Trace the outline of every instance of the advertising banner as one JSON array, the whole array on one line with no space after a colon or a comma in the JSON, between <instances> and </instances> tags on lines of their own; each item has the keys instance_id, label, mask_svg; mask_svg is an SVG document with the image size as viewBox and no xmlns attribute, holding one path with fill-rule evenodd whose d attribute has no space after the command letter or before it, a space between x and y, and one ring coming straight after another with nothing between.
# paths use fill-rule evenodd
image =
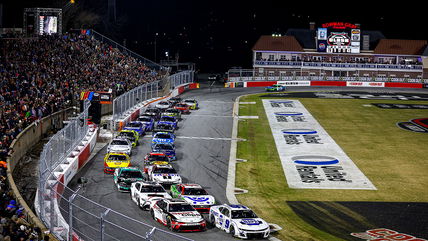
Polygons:
<instances>
[{"instance_id":1,"label":"advertising banner","mask_svg":"<svg viewBox=\"0 0 428 241\"><path fill-rule=\"evenodd\" d=\"M299 101L295 100L275 99L264 99L263 103L273 135L278 153L280 157L289 188L304 189L353 189L376 190L375 186L369 180L328 134L316 120Z\"/></svg>"},{"instance_id":2,"label":"advertising banner","mask_svg":"<svg viewBox=\"0 0 428 241\"><path fill-rule=\"evenodd\" d=\"M383 82L367 82L351 81L347 81L346 84L346 86L351 87L385 87L385 83Z\"/></svg>"},{"instance_id":3,"label":"advertising banner","mask_svg":"<svg viewBox=\"0 0 428 241\"><path fill-rule=\"evenodd\" d=\"M285 86L311 86L311 81L277 81L277 85L278 84Z\"/></svg>"}]
</instances>

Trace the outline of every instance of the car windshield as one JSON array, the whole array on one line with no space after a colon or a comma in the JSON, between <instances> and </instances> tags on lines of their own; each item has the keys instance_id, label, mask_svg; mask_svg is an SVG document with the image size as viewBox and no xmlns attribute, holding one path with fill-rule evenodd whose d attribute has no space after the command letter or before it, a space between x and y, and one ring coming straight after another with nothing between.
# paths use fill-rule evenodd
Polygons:
<instances>
[{"instance_id":1,"label":"car windshield","mask_svg":"<svg viewBox=\"0 0 428 241\"><path fill-rule=\"evenodd\" d=\"M156 134L154 138L158 138L167 139L171 138L171 136L167 134L163 133L159 133L161 134Z\"/></svg>"},{"instance_id":2,"label":"car windshield","mask_svg":"<svg viewBox=\"0 0 428 241\"><path fill-rule=\"evenodd\" d=\"M155 146L155 149L168 150L174 150L173 146L171 145L161 144L159 144Z\"/></svg>"},{"instance_id":3,"label":"car windshield","mask_svg":"<svg viewBox=\"0 0 428 241\"><path fill-rule=\"evenodd\" d=\"M126 161L127 159L128 158L124 155L110 155L108 159L108 160L113 161Z\"/></svg>"},{"instance_id":4,"label":"car windshield","mask_svg":"<svg viewBox=\"0 0 428 241\"><path fill-rule=\"evenodd\" d=\"M168 162L169 160L169 158L165 155L151 155L148 157L148 161L150 162L155 161L163 161Z\"/></svg>"},{"instance_id":5,"label":"car windshield","mask_svg":"<svg viewBox=\"0 0 428 241\"><path fill-rule=\"evenodd\" d=\"M125 140L113 140L111 143L111 145L128 145L128 142Z\"/></svg>"},{"instance_id":6,"label":"car windshield","mask_svg":"<svg viewBox=\"0 0 428 241\"><path fill-rule=\"evenodd\" d=\"M185 195L208 195L208 194L204 189L200 188L187 188L189 189L185 189L184 192Z\"/></svg>"},{"instance_id":7,"label":"car windshield","mask_svg":"<svg viewBox=\"0 0 428 241\"><path fill-rule=\"evenodd\" d=\"M186 103L193 103L191 104L195 103L195 100L185 100Z\"/></svg>"},{"instance_id":8,"label":"car windshield","mask_svg":"<svg viewBox=\"0 0 428 241\"><path fill-rule=\"evenodd\" d=\"M153 172L154 173L172 174L176 174L177 173L175 169L167 167L158 167L154 169Z\"/></svg>"},{"instance_id":9,"label":"car windshield","mask_svg":"<svg viewBox=\"0 0 428 241\"><path fill-rule=\"evenodd\" d=\"M179 110L175 109L168 109L167 112L172 113L179 113Z\"/></svg>"},{"instance_id":10,"label":"car windshield","mask_svg":"<svg viewBox=\"0 0 428 241\"><path fill-rule=\"evenodd\" d=\"M257 218L257 215L251 210L232 210L232 219L236 219L251 218Z\"/></svg>"},{"instance_id":11,"label":"car windshield","mask_svg":"<svg viewBox=\"0 0 428 241\"><path fill-rule=\"evenodd\" d=\"M175 122L175 118L174 117L164 116L160 118L160 121Z\"/></svg>"},{"instance_id":12,"label":"car windshield","mask_svg":"<svg viewBox=\"0 0 428 241\"><path fill-rule=\"evenodd\" d=\"M123 137L128 139L132 141L132 142L135 141L135 137L133 133L129 132L122 132L117 136L119 137Z\"/></svg>"},{"instance_id":13,"label":"car windshield","mask_svg":"<svg viewBox=\"0 0 428 241\"><path fill-rule=\"evenodd\" d=\"M157 104L162 105L169 105L169 103L167 102L160 102Z\"/></svg>"},{"instance_id":14,"label":"car windshield","mask_svg":"<svg viewBox=\"0 0 428 241\"><path fill-rule=\"evenodd\" d=\"M170 125L166 124L159 124L157 127L157 129L160 129L171 130L174 128Z\"/></svg>"},{"instance_id":15,"label":"car windshield","mask_svg":"<svg viewBox=\"0 0 428 241\"><path fill-rule=\"evenodd\" d=\"M162 193L166 191L160 186L144 186L141 188L141 192L146 193L158 192L162 192Z\"/></svg>"},{"instance_id":16,"label":"car windshield","mask_svg":"<svg viewBox=\"0 0 428 241\"><path fill-rule=\"evenodd\" d=\"M139 117L138 120L142 122L151 122L151 118L149 117Z\"/></svg>"},{"instance_id":17,"label":"car windshield","mask_svg":"<svg viewBox=\"0 0 428 241\"><path fill-rule=\"evenodd\" d=\"M183 104L177 104L176 107L187 107L187 105Z\"/></svg>"},{"instance_id":18,"label":"car windshield","mask_svg":"<svg viewBox=\"0 0 428 241\"><path fill-rule=\"evenodd\" d=\"M120 175L121 178L143 178L143 175L141 171L137 170L123 170Z\"/></svg>"},{"instance_id":19,"label":"car windshield","mask_svg":"<svg viewBox=\"0 0 428 241\"><path fill-rule=\"evenodd\" d=\"M194 211L195 209L189 204L170 204L169 207L169 212L177 212L190 211Z\"/></svg>"},{"instance_id":20,"label":"car windshield","mask_svg":"<svg viewBox=\"0 0 428 241\"><path fill-rule=\"evenodd\" d=\"M141 127L141 123L135 122L131 122L133 123L129 123L125 126L128 127Z\"/></svg>"},{"instance_id":21,"label":"car windshield","mask_svg":"<svg viewBox=\"0 0 428 241\"><path fill-rule=\"evenodd\" d=\"M147 113L154 112L154 113L158 112L158 109L153 108L149 108L148 110L147 108L145 112Z\"/></svg>"}]
</instances>

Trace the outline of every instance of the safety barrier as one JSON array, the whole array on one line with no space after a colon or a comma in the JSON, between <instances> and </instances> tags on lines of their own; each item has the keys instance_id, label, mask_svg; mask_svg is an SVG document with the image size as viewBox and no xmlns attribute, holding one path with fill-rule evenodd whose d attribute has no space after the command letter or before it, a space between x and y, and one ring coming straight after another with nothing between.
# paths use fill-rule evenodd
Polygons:
<instances>
[{"instance_id":1,"label":"safety barrier","mask_svg":"<svg viewBox=\"0 0 428 241\"><path fill-rule=\"evenodd\" d=\"M32 210L26 201L21 195L16 185L14 178L14 171L17 166L19 161L24 157L34 144L38 142L50 131L62 128L63 122L73 115L75 108L67 108L43 118L33 123L24 129L16 138L12 143L10 147L11 151L7 161L8 164L7 175L8 182L15 200L24 208L25 216L27 222L42 229L42 231L46 230L45 226Z\"/></svg>"}]
</instances>

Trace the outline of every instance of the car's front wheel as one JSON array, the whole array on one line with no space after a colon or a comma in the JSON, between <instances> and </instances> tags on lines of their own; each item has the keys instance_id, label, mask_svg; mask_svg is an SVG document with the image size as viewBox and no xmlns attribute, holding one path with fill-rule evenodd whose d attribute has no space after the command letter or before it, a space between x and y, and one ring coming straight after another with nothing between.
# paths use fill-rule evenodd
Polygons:
<instances>
[{"instance_id":1,"label":"car's front wheel","mask_svg":"<svg viewBox=\"0 0 428 241\"><path fill-rule=\"evenodd\" d=\"M233 225L231 225L229 230L229 234L230 233L232 237L235 237L235 230Z\"/></svg>"}]
</instances>

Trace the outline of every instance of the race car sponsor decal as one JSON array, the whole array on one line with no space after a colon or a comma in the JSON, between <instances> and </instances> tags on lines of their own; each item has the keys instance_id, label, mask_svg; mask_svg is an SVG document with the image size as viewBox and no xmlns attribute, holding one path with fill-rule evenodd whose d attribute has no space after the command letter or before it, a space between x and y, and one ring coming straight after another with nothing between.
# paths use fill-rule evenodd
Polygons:
<instances>
[{"instance_id":1,"label":"race car sponsor decal","mask_svg":"<svg viewBox=\"0 0 428 241\"><path fill-rule=\"evenodd\" d=\"M240 220L240 223L246 225L260 225L262 222L258 220L252 219L244 219Z\"/></svg>"},{"instance_id":2,"label":"race car sponsor decal","mask_svg":"<svg viewBox=\"0 0 428 241\"><path fill-rule=\"evenodd\" d=\"M199 217L200 215L199 213L191 212L171 212L171 214L173 214L175 216L190 217Z\"/></svg>"},{"instance_id":3,"label":"race car sponsor decal","mask_svg":"<svg viewBox=\"0 0 428 241\"><path fill-rule=\"evenodd\" d=\"M184 198L188 199L195 202L204 202L209 200L209 198L207 197L198 197L184 196Z\"/></svg>"},{"instance_id":4,"label":"race car sponsor decal","mask_svg":"<svg viewBox=\"0 0 428 241\"><path fill-rule=\"evenodd\" d=\"M351 233L350 235L354 237L366 240L389 241L401 240L412 241L428 241L427 239L426 239L415 237L413 235L401 233L396 231L384 228L378 228L376 229L372 229L362 233Z\"/></svg>"},{"instance_id":5,"label":"race car sponsor decal","mask_svg":"<svg viewBox=\"0 0 428 241\"><path fill-rule=\"evenodd\" d=\"M266 112L288 184L290 188L303 189L355 189L376 190L376 188L370 181L358 168L354 163L299 101L295 100L263 100L263 104Z\"/></svg>"}]
</instances>

